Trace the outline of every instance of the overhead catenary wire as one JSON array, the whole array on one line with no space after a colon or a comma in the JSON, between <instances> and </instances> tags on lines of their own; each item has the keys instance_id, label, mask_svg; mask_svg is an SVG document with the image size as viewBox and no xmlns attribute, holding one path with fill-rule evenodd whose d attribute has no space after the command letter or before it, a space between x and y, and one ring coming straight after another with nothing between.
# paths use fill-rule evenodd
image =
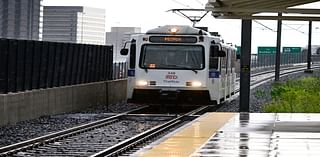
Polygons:
<instances>
[{"instance_id":1,"label":"overhead catenary wire","mask_svg":"<svg viewBox=\"0 0 320 157\"><path fill-rule=\"evenodd\" d=\"M299 30L302 26L301 26L298 28L291 27L290 25L283 23L282 24L292 30L294 30L305 35L308 35L306 32ZM269 30L273 32L277 32L278 31L271 28L256 20L253 21L260 25Z\"/></svg>"},{"instance_id":2,"label":"overhead catenary wire","mask_svg":"<svg viewBox=\"0 0 320 157\"><path fill-rule=\"evenodd\" d=\"M277 32L277 31L267 26L256 20L252 20L255 22L260 25L273 32Z\"/></svg>"},{"instance_id":3,"label":"overhead catenary wire","mask_svg":"<svg viewBox=\"0 0 320 157\"><path fill-rule=\"evenodd\" d=\"M290 25L286 24L283 23L283 25L291 29L301 33L305 35L308 35L306 32L299 30L303 25L298 28L291 27Z\"/></svg>"}]
</instances>

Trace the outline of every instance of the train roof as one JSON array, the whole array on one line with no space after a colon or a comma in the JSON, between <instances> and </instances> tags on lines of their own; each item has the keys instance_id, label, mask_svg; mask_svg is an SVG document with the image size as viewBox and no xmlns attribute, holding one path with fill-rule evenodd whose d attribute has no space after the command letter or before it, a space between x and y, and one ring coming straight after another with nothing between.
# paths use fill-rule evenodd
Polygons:
<instances>
[{"instance_id":1,"label":"train roof","mask_svg":"<svg viewBox=\"0 0 320 157\"><path fill-rule=\"evenodd\" d=\"M182 35L210 35L209 33L203 30L189 26L185 25L165 25L167 26L163 26L153 29L152 29L146 32L146 34L165 34Z\"/></svg>"}]
</instances>

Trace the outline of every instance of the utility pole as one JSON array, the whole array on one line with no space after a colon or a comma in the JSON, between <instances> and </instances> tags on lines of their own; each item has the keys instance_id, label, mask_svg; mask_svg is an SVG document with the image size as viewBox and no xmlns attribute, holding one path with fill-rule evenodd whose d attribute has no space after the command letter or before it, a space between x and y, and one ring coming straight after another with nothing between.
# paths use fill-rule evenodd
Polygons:
<instances>
[{"instance_id":1,"label":"utility pole","mask_svg":"<svg viewBox=\"0 0 320 157\"><path fill-rule=\"evenodd\" d=\"M281 49L281 42L282 26L282 20L278 20L277 27L277 39L276 50L276 54L275 71L275 81L279 81L280 77L280 72L281 52L280 53ZM281 17L282 15L282 13L278 13L278 16Z\"/></svg>"},{"instance_id":2,"label":"utility pole","mask_svg":"<svg viewBox=\"0 0 320 157\"><path fill-rule=\"evenodd\" d=\"M307 60L307 69L304 71L307 73L313 73L313 70L311 68L311 59L312 51L311 53L312 45L311 47L312 43L312 21L309 21L309 28L308 41L308 45Z\"/></svg>"}]
</instances>

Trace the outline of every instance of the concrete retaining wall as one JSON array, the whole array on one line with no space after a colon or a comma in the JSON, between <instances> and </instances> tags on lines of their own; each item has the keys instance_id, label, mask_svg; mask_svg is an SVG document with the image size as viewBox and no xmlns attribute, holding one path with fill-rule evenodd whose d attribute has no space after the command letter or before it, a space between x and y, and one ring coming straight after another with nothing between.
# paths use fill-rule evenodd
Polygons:
<instances>
[{"instance_id":1,"label":"concrete retaining wall","mask_svg":"<svg viewBox=\"0 0 320 157\"><path fill-rule=\"evenodd\" d=\"M127 94L127 79L121 79L123 80L119 80L108 83L108 103L110 104L114 104L118 102L120 102L126 100Z\"/></svg>"},{"instance_id":2,"label":"concrete retaining wall","mask_svg":"<svg viewBox=\"0 0 320 157\"><path fill-rule=\"evenodd\" d=\"M25 120L37 118L44 115L51 115L64 113L74 111L78 111L85 108L93 106L106 104L107 105L112 104L126 100L126 79L123 80L120 80L103 82L93 83L78 85L55 88L35 90L17 93L4 94L0 95L0 125L10 124Z\"/></svg>"}]
</instances>

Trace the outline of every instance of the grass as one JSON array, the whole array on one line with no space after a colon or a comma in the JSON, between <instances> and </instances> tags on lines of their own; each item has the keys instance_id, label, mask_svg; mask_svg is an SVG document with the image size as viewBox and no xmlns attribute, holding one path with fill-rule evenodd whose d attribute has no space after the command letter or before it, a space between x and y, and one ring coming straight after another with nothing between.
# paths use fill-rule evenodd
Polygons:
<instances>
[{"instance_id":1,"label":"grass","mask_svg":"<svg viewBox=\"0 0 320 157\"><path fill-rule=\"evenodd\" d=\"M267 94L264 90L260 89L259 89L255 92L255 96L259 98L262 98L267 96Z\"/></svg>"},{"instance_id":2,"label":"grass","mask_svg":"<svg viewBox=\"0 0 320 157\"><path fill-rule=\"evenodd\" d=\"M289 81L285 83L277 83L273 84L272 91L271 89L272 102L268 104L263 108L265 112L288 113L320 113L320 78L316 77L308 77L302 79Z\"/></svg>"}]
</instances>

